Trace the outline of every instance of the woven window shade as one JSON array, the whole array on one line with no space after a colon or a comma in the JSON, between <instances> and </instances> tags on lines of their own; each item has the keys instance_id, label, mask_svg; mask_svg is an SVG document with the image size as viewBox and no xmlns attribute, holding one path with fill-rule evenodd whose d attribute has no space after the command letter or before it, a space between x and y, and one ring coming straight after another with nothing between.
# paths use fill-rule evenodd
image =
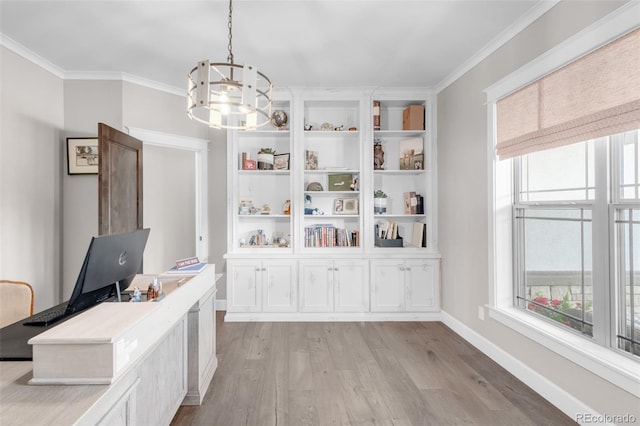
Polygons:
<instances>
[{"instance_id":1,"label":"woven window shade","mask_svg":"<svg viewBox=\"0 0 640 426\"><path fill-rule=\"evenodd\" d=\"M640 28L604 46L498 101L496 105L497 113L497 155L503 159L632 130L640 128Z\"/></svg>"}]
</instances>

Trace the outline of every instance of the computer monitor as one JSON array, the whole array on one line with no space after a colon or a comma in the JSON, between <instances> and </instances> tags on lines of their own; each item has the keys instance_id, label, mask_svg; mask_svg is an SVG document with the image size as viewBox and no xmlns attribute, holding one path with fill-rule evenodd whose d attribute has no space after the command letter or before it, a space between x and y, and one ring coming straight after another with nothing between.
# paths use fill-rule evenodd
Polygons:
<instances>
[{"instance_id":1,"label":"computer monitor","mask_svg":"<svg viewBox=\"0 0 640 426\"><path fill-rule=\"evenodd\" d=\"M116 282L120 290L126 289L141 268L144 249L149 235L149 229L141 229L129 233L100 236L92 238L73 291L68 301L10 325L0 329L0 361L24 361L32 359L32 347L27 343L30 338L57 324L77 314L106 300L116 293ZM45 324L37 320L38 316L62 309L63 317L59 321Z\"/></svg>"},{"instance_id":2,"label":"computer monitor","mask_svg":"<svg viewBox=\"0 0 640 426\"><path fill-rule=\"evenodd\" d=\"M92 238L75 286L67 305L66 311L69 315L89 308L106 300L115 294L116 290L123 291L128 287L135 276L141 269L144 250L150 230L146 229L139 229L128 233L105 235ZM114 287L117 282L118 288Z\"/></svg>"}]
</instances>

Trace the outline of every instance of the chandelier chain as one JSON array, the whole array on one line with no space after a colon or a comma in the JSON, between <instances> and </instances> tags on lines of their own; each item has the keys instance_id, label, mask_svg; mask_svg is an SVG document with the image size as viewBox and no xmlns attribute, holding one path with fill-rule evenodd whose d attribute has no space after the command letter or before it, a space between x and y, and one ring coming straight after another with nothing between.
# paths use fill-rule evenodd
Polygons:
<instances>
[{"instance_id":1,"label":"chandelier chain","mask_svg":"<svg viewBox=\"0 0 640 426\"><path fill-rule=\"evenodd\" d=\"M227 61L230 63L234 63L232 49L232 0L229 0L228 24L228 28L229 32L228 37L228 54Z\"/></svg>"}]
</instances>

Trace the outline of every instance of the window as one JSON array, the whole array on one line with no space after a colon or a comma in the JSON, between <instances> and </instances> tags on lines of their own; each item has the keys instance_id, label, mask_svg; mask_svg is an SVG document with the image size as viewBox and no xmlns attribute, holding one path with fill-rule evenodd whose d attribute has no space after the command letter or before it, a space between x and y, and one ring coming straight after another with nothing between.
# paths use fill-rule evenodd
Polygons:
<instances>
[{"instance_id":1,"label":"window","mask_svg":"<svg viewBox=\"0 0 640 426\"><path fill-rule=\"evenodd\" d=\"M638 349L640 272L640 149L637 130L640 126L640 81L635 70L640 59L640 32L637 21L640 3L625 5L486 89L489 130L488 146L491 169L489 229L490 317L636 395L640 381Z\"/></svg>"},{"instance_id":2,"label":"window","mask_svg":"<svg viewBox=\"0 0 640 426\"><path fill-rule=\"evenodd\" d=\"M640 357L640 210L639 149L640 131L624 133L614 138L612 158L617 166L614 178L616 189L614 193L614 202L611 208L614 223L612 240L615 256L614 275L615 285L616 317L617 321L614 344L620 349Z\"/></svg>"},{"instance_id":3,"label":"window","mask_svg":"<svg viewBox=\"0 0 640 426\"><path fill-rule=\"evenodd\" d=\"M514 159L515 192L513 209L514 239L513 261L515 306L566 329L596 340L600 345L609 346L606 335L615 335L610 346L640 356L640 197L638 171L638 130L622 134L525 155ZM601 258L614 259L614 265L600 261L600 279L594 282L593 255L595 250ZM601 234L615 234L594 242L593 228L600 229ZM598 319L597 326L603 331L594 337L594 317ZM597 174L606 182L596 182L596 167L605 171ZM609 214L598 217L593 212L599 208ZM596 154L596 142L607 146ZM614 270L612 283L607 270ZM615 186L610 199L607 190ZM594 286L601 290L594 292ZM610 310L614 315L606 315Z\"/></svg>"},{"instance_id":4,"label":"window","mask_svg":"<svg viewBox=\"0 0 640 426\"><path fill-rule=\"evenodd\" d=\"M561 326L593 337L592 238L592 210L595 197L595 140L524 155L515 159L516 193L514 197L515 251L514 261L516 306L550 320Z\"/></svg>"}]
</instances>

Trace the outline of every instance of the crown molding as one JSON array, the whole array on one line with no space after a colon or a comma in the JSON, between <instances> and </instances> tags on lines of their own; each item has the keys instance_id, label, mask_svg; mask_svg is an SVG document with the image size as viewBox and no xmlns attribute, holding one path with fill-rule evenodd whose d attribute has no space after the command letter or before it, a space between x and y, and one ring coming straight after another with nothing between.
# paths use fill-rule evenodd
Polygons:
<instances>
[{"instance_id":1,"label":"crown molding","mask_svg":"<svg viewBox=\"0 0 640 426\"><path fill-rule=\"evenodd\" d=\"M134 75L121 72L103 72L81 71L66 71L62 69L46 59L5 35L0 32L0 45L5 47L22 57L51 73L62 80L95 80L122 81L142 86L183 97L186 97L186 88L178 88Z\"/></svg>"},{"instance_id":2,"label":"crown molding","mask_svg":"<svg viewBox=\"0 0 640 426\"><path fill-rule=\"evenodd\" d=\"M460 66L433 87L435 93L439 93L446 88L497 50L556 5L561 0L550 0L548 1L543 1L531 8L528 12L493 39L486 45L468 59Z\"/></svg>"},{"instance_id":3,"label":"crown molding","mask_svg":"<svg viewBox=\"0 0 640 426\"><path fill-rule=\"evenodd\" d=\"M186 87L182 89L137 76L132 74L121 72L99 72L72 71L64 73L64 80L110 80L121 81L130 83L168 93L183 97L186 97Z\"/></svg>"},{"instance_id":4,"label":"crown molding","mask_svg":"<svg viewBox=\"0 0 640 426\"><path fill-rule=\"evenodd\" d=\"M64 70L32 51L12 39L1 33L0 34L0 45L5 47L20 56L28 60L49 72L53 74L59 78L64 79Z\"/></svg>"}]
</instances>

